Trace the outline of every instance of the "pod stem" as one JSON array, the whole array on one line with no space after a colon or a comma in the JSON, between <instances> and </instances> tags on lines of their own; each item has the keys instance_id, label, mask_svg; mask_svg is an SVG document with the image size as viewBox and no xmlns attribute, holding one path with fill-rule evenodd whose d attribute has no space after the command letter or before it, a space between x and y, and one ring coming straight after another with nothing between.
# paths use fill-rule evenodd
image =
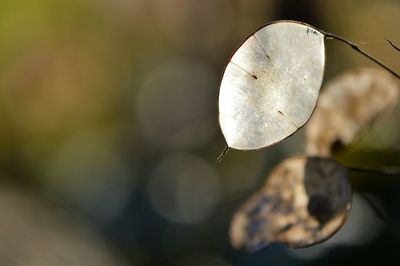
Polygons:
<instances>
[{"instance_id":1,"label":"pod stem","mask_svg":"<svg viewBox=\"0 0 400 266\"><path fill-rule=\"evenodd\" d=\"M217 162L219 162L219 164L222 160L222 159L226 154L229 150L229 148L227 144L226 146L222 152L217 158Z\"/></svg>"},{"instance_id":2,"label":"pod stem","mask_svg":"<svg viewBox=\"0 0 400 266\"><path fill-rule=\"evenodd\" d=\"M371 208L374 212L377 218L381 219L384 222L388 225L395 229L396 233L399 233L399 228L385 212L382 208L375 203L366 193L360 193L362 196L366 201L366 202Z\"/></svg>"},{"instance_id":3,"label":"pod stem","mask_svg":"<svg viewBox=\"0 0 400 266\"><path fill-rule=\"evenodd\" d=\"M351 48L364 56L380 66L389 72L397 78L400 79L400 74L397 73L393 70L387 66L382 62L359 48L358 45L342 37L335 34L330 33L320 30L319 31L323 34L324 34L326 38L329 38L334 39L346 44L351 47Z\"/></svg>"},{"instance_id":4,"label":"pod stem","mask_svg":"<svg viewBox=\"0 0 400 266\"><path fill-rule=\"evenodd\" d=\"M400 169L399 167L395 167L378 169L368 168L352 167L348 167L349 171L352 172L357 172L373 174L384 176L399 176L400 174Z\"/></svg>"},{"instance_id":5,"label":"pod stem","mask_svg":"<svg viewBox=\"0 0 400 266\"><path fill-rule=\"evenodd\" d=\"M393 44L395 43L392 42L388 39L385 40L396 50L400 52L400 48Z\"/></svg>"},{"instance_id":6,"label":"pod stem","mask_svg":"<svg viewBox=\"0 0 400 266\"><path fill-rule=\"evenodd\" d=\"M375 214L376 217L380 219L388 225L398 234L400 234L400 229L398 225L391 219L381 207L381 206L377 205L367 194L361 191L359 191L360 195L365 199L367 204L368 204ZM349 171L373 174L375 174L383 176L395 176L400 175L400 168L388 168L378 169L364 168L352 167L348 167Z\"/></svg>"}]
</instances>

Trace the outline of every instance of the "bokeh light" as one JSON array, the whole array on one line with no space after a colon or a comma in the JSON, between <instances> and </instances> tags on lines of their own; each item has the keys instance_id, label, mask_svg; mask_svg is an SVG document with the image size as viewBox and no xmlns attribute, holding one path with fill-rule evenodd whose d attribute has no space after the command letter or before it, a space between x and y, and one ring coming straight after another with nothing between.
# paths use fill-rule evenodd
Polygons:
<instances>
[{"instance_id":1,"label":"bokeh light","mask_svg":"<svg viewBox=\"0 0 400 266\"><path fill-rule=\"evenodd\" d=\"M153 146L153 150L155 144L160 149L184 150L198 148L208 142L215 135L215 113L216 101L209 101L216 93L217 89L214 82L214 76L207 66L199 62L191 61L182 59L178 60L171 59L164 62L159 62L158 66L154 67L147 76L138 95L135 99L137 108L138 120L143 131L143 135Z\"/></svg>"},{"instance_id":2,"label":"bokeh light","mask_svg":"<svg viewBox=\"0 0 400 266\"><path fill-rule=\"evenodd\" d=\"M124 207L127 197L133 191L135 179L132 167L128 167L128 163L116 144L111 130L102 132L94 129L84 132L78 132L67 139L61 144L59 148L45 164L45 179L42 181L48 190L54 191L60 195L66 203L72 203L85 209L90 213L97 217L106 221L114 217ZM107 199L105 202L101 199ZM131 165L135 163L131 161Z\"/></svg>"},{"instance_id":3,"label":"bokeh light","mask_svg":"<svg viewBox=\"0 0 400 266\"><path fill-rule=\"evenodd\" d=\"M149 198L153 206L159 215L166 219L180 223L194 223L199 222L207 217L219 202L220 194L220 185L218 176L212 167L207 162L200 158L190 154L181 153L179 154L172 154L160 162L153 171L150 178L148 188Z\"/></svg>"}]
</instances>

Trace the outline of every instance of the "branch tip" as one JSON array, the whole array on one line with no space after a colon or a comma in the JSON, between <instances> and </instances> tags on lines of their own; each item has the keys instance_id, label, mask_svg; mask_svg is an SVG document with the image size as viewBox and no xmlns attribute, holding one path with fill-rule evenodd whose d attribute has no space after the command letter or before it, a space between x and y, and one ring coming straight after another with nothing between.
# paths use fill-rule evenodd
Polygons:
<instances>
[{"instance_id":1,"label":"branch tip","mask_svg":"<svg viewBox=\"0 0 400 266\"><path fill-rule=\"evenodd\" d=\"M229 150L229 148L227 144L226 146L219 156L218 156L216 160L217 160L218 164L219 163L223 160L222 159L226 154Z\"/></svg>"}]
</instances>

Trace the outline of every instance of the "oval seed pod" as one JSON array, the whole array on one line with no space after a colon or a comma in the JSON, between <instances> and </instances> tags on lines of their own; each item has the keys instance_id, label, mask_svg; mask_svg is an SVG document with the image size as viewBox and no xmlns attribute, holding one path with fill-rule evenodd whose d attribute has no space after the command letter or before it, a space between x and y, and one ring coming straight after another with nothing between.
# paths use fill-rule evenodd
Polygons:
<instances>
[{"instance_id":1,"label":"oval seed pod","mask_svg":"<svg viewBox=\"0 0 400 266\"><path fill-rule=\"evenodd\" d=\"M306 150L308 155L328 156L332 155L335 151L336 146L347 146L360 136L363 131L374 123L381 114L393 108L398 102L398 96L400 88L400 81L384 70L372 68L361 68L346 72L334 79L325 86L321 94L315 111L306 128Z\"/></svg>"},{"instance_id":2,"label":"oval seed pod","mask_svg":"<svg viewBox=\"0 0 400 266\"><path fill-rule=\"evenodd\" d=\"M269 176L264 186L242 206L233 218L230 231L231 243L234 248L245 248L251 252L257 251L273 242L282 243L294 248L301 248L319 243L331 237L344 223L349 213L351 206L351 185L349 181L347 168L330 159L317 157L294 157L285 160L275 168Z\"/></svg>"},{"instance_id":3,"label":"oval seed pod","mask_svg":"<svg viewBox=\"0 0 400 266\"><path fill-rule=\"evenodd\" d=\"M294 133L308 121L315 107L323 77L325 58L324 34L309 25L293 21L278 21L263 27L247 38L232 57L227 65L221 82L219 100L219 121L224 136L229 147L242 150L251 150L265 147L280 141Z\"/></svg>"}]
</instances>

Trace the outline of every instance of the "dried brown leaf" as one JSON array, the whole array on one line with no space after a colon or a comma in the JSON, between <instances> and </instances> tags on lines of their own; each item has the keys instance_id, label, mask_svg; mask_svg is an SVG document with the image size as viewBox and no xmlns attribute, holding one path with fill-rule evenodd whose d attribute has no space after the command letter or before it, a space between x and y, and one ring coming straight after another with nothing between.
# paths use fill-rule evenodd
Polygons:
<instances>
[{"instance_id":1,"label":"dried brown leaf","mask_svg":"<svg viewBox=\"0 0 400 266\"><path fill-rule=\"evenodd\" d=\"M351 207L351 187L348 177L348 169L332 160L318 157L294 157L284 161L273 170L262 189L248 200L233 217L230 234L232 247L237 248L245 248L249 251L256 251L273 242L282 243L294 248L306 247L324 241L333 235L342 225L346 219Z\"/></svg>"},{"instance_id":2,"label":"dried brown leaf","mask_svg":"<svg viewBox=\"0 0 400 266\"><path fill-rule=\"evenodd\" d=\"M315 111L307 126L306 133L306 151L308 155L329 156L335 151L336 144L347 145L354 141L360 134L364 130L370 126L380 114L392 108L398 101L398 92L400 88L400 84L398 80L385 71L371 68L363 68L357 70L348 72L338 77L326 85L321 94Z\"/></svg>"}]
</instances>

